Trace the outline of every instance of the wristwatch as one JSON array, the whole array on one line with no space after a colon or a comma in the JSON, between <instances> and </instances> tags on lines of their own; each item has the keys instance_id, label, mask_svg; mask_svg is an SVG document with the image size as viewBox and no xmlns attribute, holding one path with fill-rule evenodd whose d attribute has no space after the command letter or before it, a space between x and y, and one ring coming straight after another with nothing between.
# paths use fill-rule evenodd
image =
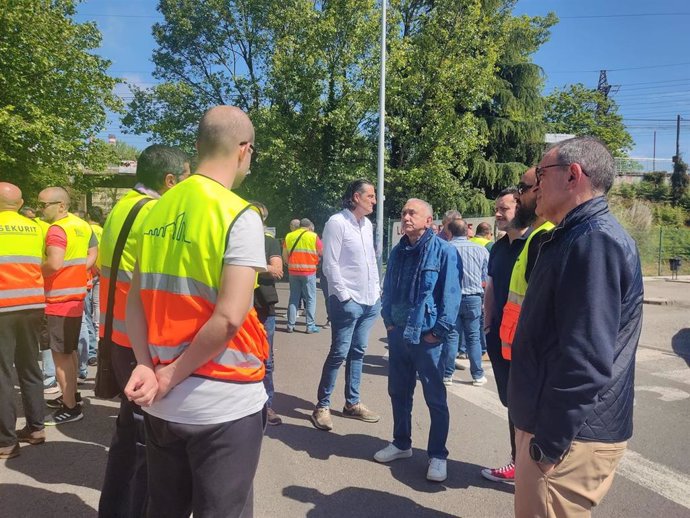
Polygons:
<instances>
[{"instance_id":1,"label":"wristwatch","mask_svg":"<svg viewBox=\"0 0 690 518\"><path fill-rule=\"evenodd\" d=\"M531 438L529 446L529 453L531 458L536 462L542 464L556 464L560 461L561 457L555 458L547 456L539 445L535 442L534 438Z\"/></svg>"}]
</instances>

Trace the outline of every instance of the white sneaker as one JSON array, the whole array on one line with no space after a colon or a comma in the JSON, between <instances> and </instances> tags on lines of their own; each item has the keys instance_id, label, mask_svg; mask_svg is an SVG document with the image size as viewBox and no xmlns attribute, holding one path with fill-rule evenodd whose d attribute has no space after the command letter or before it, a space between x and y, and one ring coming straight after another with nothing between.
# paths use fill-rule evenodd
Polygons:
<instances>
[{"instance_id":1,"label":"white sneaker","mask_svg":"<svg viewBox=\"0 0 690 518\"><path fill-rule=\"evenodd\" d=\"M446 386L452 386L453 384L453 382L452 377L444 377L443 380L443 384Z\"/></svg>"},{"instance_id":2,"label":"white sneaker","mask_svg":"<svg viewBox=\"0 0 690 518\"><path fill-rule=\"evenodd\" d=\"M481 386L487 383L488 379L484 376L480 377L482 378L477 379L473 379L473 383L472 381L473 386Z\"/></svg>"},{"instance_id":3,"label":"white sneaker","mask_svg":"<svg viewBox=\"0 0 690 518\"><path fill-rule=\"evenodd\" d=\"M440 482L445 481L447 477L447 463L445 459L431 458L429 460L429 465L427 473L426 478L431 481Z\"/></svg>"},{"instance_id":4,"label":"white sneaker","mask_svg":"<svg viewBox=\"0 0 690 518\"><path fill-rule=\"evenodd\" d=\"M412 456L412 449L402 450L398 448L391 443L391 444L380 450L374 455L374 460L381 463L385 463L390 462L394 460L404 458L408 458Z\"/></svg>"}]
</instances>

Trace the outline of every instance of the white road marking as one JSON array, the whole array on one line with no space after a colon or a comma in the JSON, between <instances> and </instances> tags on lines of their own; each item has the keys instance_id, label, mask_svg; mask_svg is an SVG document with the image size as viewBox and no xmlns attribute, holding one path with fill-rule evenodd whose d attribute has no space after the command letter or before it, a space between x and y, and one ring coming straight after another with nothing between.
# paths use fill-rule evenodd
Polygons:
<instances>
[{"instance_id":1,"label":"white road marking","mask_svg":"<svg viewBox=\"0 0 690 518\"><path fill-rule=\"evenodd\" d=\"M679 369L656 372L651 373L656 376L662 377L670 380L690 385L690 368L685 368Z\"/></svg>"},{"instance_id":2,"label":"white road marking","mask_svg":"<svg viewBox=\"0 0 690 518\"><path fill-rule=\"evenodd\" d=\"M673 502L690 510L690 476L645 458L640 454L628 449L625 454L617 470L618 474L639 485L656 493ZM473 386L469 384L454 383L451 387L446 388L448 392L502 419L507 421L507 410L501 403L497 395L488 389Z\"/></svg>"},{"instance_id":3,"label":"white road marking","mask_svg":"<svg viewBox=\"0 0 690 518\"><path fill-rule=\"evenodd\" d=\"M682 390L669 387L653 386L635 386L635 392L645 391L660 394L659 400L667 402L683 400L689 398L690 394Z\"/></svg>"}]
</instances>

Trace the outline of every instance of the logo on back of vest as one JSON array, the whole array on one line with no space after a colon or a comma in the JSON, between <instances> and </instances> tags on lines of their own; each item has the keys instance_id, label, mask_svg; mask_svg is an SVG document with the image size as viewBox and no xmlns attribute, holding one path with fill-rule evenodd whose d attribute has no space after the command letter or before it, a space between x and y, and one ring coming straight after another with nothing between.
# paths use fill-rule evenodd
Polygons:
<instances>
[{"instance_id":1,"label":"logo on back of vest","mask_svg":"<svg viewBox=\"0 0 690 518\"><path fill-rule=\"evenodd\" d=\"M185 212L184 212L177 215L174 221L163 226L150 229L144 233L147 235L164 238L168 237L172 240L187 243L192 243L186 237L186 231Z\"/></svg>"}]
</instances>

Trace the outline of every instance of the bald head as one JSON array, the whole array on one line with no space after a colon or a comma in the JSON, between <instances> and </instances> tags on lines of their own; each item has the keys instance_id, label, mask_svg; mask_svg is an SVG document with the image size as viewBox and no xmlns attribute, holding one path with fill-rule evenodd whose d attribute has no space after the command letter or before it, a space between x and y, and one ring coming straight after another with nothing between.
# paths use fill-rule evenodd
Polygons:
<instances>
[{"instance_id":1,"label":"bald head","mask_svg":"<svg viewBox=\"0 0 690 518\"><path fill-rule=\"evenodd\" d=\"M292 219L289 226L291 231L297 230L300 226L300 219Z\"/></svg>"},{"instance_id":2,"label":"bald head","mask_svg":"<svg viewBox=\"0 0 690 518\"><path fill-rule=\"evenodd\" d=\"M221 105L209 109L203 116L199 125L197 137L197 148L200 161L220 157L227 157L238 151L241 143L254 143L254 128L249 118L239 107Z\"/></svg>"},{"instance_id":3,"label":"bald head","mask_svg":"<svg viewBox=\"0 0 690 518\"><path fill-rule=\"evenodd\" d=\"M0 211L18 211L23 204L22 193L18 187L10 183L4 182L0 182Z\"/></svg>"},{"instance_id":4,"label":"bald head","mask_svg":"<svg viewBox=\"0 0 690 518\"><path fill-rule=\"evenodd\" d=\"M39 198L45 197L51 199L47 201L58 201L64 203L68 209L71 201L68 192L64 188L60 187L48 187L39 193Z\"/></svg>"},{"instance_id":5,"label":"bald head","mask_svg":"<svg viewBox=\"0 0 690 518\"><path fill-rule=\"evenodd\" d=\"M70 205L70 198L68 193L63 187L49 187L40 192L38 198L41 205L42 219L50 223L52 223L66 216Z\"/></svg>"}]
</instances>

